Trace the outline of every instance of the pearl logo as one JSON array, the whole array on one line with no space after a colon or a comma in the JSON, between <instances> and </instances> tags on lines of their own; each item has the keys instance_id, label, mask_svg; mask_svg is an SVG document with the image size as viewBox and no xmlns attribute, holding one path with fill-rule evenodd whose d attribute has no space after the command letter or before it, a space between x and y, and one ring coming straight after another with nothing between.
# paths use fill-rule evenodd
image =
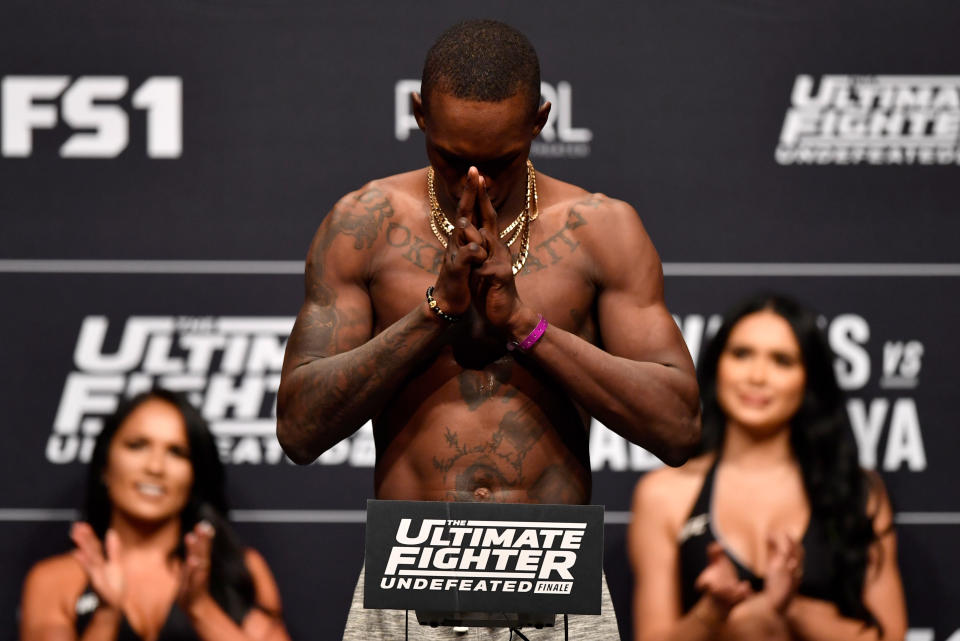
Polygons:
<instances>
[{"instance_id":1,"label":"pearl logo","mask_svg":"<svg viewBox=\"0 0 960 641\"><path fill-rule=\"evenodd\" d=\"M583 158L589 156L593 133L589 128L573 126L573 87L568 81L560 81L555 85L541 81L541 96L544 101L549 101L552 105L548 119L539 137L531 146L531 156L547 158ZM410 101L410 93L420 91L420 80L404 79L396 82L394 87L395 125L394 131L396 140L403 142L409 140L411 132L416 131L418 127L412 112Z\"/></svg>"}]
</instances>

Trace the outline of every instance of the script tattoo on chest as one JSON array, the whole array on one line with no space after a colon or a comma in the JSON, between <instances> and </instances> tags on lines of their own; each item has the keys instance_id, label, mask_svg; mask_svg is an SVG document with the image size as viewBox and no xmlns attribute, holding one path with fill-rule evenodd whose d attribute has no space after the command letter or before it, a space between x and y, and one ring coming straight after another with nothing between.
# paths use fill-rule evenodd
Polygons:
<instances>
[{"instance_id":1,"label":"script tattoo on chest","mask_svg":"<svg viewBox=\"0 0 960 641\"><path fill-rule=\"evenodd\" d=\"M408 262L433 275L438 275L444 256L444 250L437 244L430 243L413 234L409 227L391 221L388 225L386 232L386 240L389 246L403 250L401 256Z\"/></svg>"},{"instance_id":2,"label":"script tattoo on chest","mask_svg":"<svg viewBox=\"0 0 960 641\"><path fill-rule=\"evenodd\" d=\"M549 236L543 241L532 247L521 273L533 273L547 268L558 263L566 257L574 253L581 244L568 233L571 231L588 223L577 208L589 201L585 201L570 208L564 225L558 230Z\"/></svg>"},{"instance_id":3,"label":"script tattoo on chest","mask_svg":"<svg viewBox=\"0 0 960 641\"><path fill-rule=\"evenodd\" d=\"M603 202L602 198L592 196L570 207L563 226L539 243L531 247L521 275L540 271L558 263L579 249L580 244L569 232L589 223L584 216L584 209L595 209ZM444 249L432 239L426 240L413 232L411 228L398 222L392 221L387 224L385 238L388 245L399 250L402 258L407 262L432 275L438 275L444 258Z\"/></svg>"}]
</instances>

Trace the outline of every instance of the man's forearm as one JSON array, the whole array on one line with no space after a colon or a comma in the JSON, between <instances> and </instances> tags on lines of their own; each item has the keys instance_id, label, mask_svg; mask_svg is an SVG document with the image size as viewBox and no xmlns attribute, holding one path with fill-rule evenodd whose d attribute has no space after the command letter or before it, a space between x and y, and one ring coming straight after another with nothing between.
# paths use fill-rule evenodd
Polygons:
<instances>
[{"instance_id":1,"label":"man's forearm","mask_svg":"<svg viewBox=\"0 0 960 641\"><path fill-rule=\"evenodd\" d=\"M551 326L529 354L563 386L588 412L617 433L649 450L670 465L680 465L688 458L700 437L700 421L698 391L694 375L679 368L652 362L639 362L611 355L573 334Z\"/></svg>"},{"instance_id":2,"label":"man's forearm","mask_svg":"<svg viewBox=\"0 0 960 641\"><path fill-rule=\"evenodd\" d=\"M298 464L309 463L326 450L354 432L381 410L385 402L399 387L416 366L433 353L441 340L446 325L421 304L385 330L359 347L340 354L304 363L284 375L278 394L278 438L285 452Z\"/></svg>"}]
</instances>

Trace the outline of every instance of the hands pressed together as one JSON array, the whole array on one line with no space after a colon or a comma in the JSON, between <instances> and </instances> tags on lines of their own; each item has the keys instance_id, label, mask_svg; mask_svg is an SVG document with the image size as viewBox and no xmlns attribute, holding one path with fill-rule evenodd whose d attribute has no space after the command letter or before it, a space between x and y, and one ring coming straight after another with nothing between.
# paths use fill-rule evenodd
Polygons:
<instances>
[{"instance_id":1,"label":"hands pressed together","mask_svg":"<svg viewBox=\"0 0 960 641\"><path fill-rule=\"evenodd\" d=\"M794 540L785 533L781 532L767 537L768 552L767 571L765 576L763 594L773 609L781 614L785 611L796 592L802 579L804 550L800 542Z\"/></svg>"},{"instance_id":2,"label":"hands pressed together","mask_svg":"<svg viewBox=\"0 0 960 641\"><path fill-rule=\"evenodd\" d=\"M715 542L708 547L708 564L698 577L695 586L710 600L715 611L722 619L732 613L735 618L739 616L750 616L755 609L764 609L783 616L802 580L804 550L801 544L785 533L780 532L767 537L767 566L763 590L758 593L753 591L749 582L740 580L735 567L719 543ZM732 612L736 606L740 606L736 612Z\"/></svg>"},{"instance_id":3,"label":"hands pressed together","mask_svg":"<svg viewBox=\"0 0 960 641\"><path fill-rule=\"evenodd\" d=\"M484 180L475 166L469 168L465 187L458 204L454 228L447 245L445 256L434 290L434 295L441 309L447 314L461 315L467 312L472 304L480 316L495 328L509 330L516 321L522 307L515 284L510 250L499 236L497 213L490 200Z\"/></svg>"}]
</instances>

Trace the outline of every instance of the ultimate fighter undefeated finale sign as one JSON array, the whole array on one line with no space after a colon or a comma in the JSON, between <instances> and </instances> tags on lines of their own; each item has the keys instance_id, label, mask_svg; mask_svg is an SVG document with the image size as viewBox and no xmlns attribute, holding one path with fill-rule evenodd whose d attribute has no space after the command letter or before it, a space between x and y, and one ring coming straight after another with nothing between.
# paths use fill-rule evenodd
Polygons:
<instances>
[{"instance_id":1,"label":"ultimate fighter undefeated finale sign","mask_svg":"<svg viewBox=\"0 0 960 641\"><path fill-rule=\"evenodd\" d=\"M410 609L454 613L561 613L600 614L603 531L603 506L495 504L369 500L367 513L364 608Z\"/></svg>"}]
</instances>

